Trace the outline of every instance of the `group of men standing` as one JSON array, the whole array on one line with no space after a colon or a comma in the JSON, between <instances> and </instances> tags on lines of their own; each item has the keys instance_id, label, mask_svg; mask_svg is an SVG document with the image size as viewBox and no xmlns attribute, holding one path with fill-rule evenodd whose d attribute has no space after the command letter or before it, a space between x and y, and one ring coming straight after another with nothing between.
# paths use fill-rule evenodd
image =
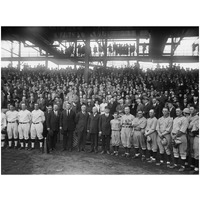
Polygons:
<instances>
[{"instance_id":1,"label":"group of men standing","mask_svg":"<svg viewBox=\"0 0 200 200\"><path fill-rule=\"evenodd\" d=\"M121 143L124 148L124 157L131 157L131 148L134 147L134 159L140 158L145 161L159 165L165 164L170 168L179 168L179 171L184 171L188 165L195 173L198 173L199 167L199 118L196 110L194 106L190 106L190 109L186 108L182 112L181 108L176 108L176 119L170 117L168 108L164 107L162 111L163 116L158 119L155 116L155 111L152 109L149 110L149 115L146 119L142 110L138 110L136 116L130 114L130 107L125 106L123 115L114 111L114 115L110 114L110 108L106 105L104 114L99 115L96 107L92 107L92 113L88 113L85 105L81 105L81 111L77 113L73 112L71 103L67 102L64 111L59 111L57 105L49 106L46 112L41 111L36 102L32 112L27 110L25 104L22 104L19 112L15 111L14 106L10 104L10 109L5 114L1 112L1 146L5 147L5 137L6 131L8 138L8 148L12 148L12 141L14 138L14 148L18 148L18 138L20 145L20 149L24 149L31 150L35 149L35 139L38 138L41 152L43 151L44 138L47 138L48 148L48 154L55 149L58 133L63 134L63 147L62 151L73 151L73 136L76 135L77 139L77 152L86 151L85 146L88 138L91 142L90 152L98 153L98 145L101 139L101 154L109 154L119 156L119 147ZM110 146L114 147L111 154Z\"/></svg>"}]
</instances>

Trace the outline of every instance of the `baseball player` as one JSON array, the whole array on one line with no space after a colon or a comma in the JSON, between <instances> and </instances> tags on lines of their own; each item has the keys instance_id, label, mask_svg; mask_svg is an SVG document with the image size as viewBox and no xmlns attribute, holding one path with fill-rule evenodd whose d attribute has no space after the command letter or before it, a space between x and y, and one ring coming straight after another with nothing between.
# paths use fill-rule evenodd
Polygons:
<instances>
[{"instance_id":1,"label":"baseball player","mask_svg":"<svg viewBox=\"0 0 200 200\"><path fill-rule=\"evenodd\" d=\"M174 165L170 165L170 168L177 168L178 166L179 155L181 158L181 166L179 169L179 171L184 171L185 169L185 162L187 154L187 141L186 134L188 126L188 121L186 117L182 115L182 111L179 107L178 109L177 107L176 112L177 117L174 119L173 124L172 133L171 133L173 145L174 163Z\"/></svg>"},{"instance_id":2,"label":"baseball player","mask_svg":"<svg viewBox=\"0 0 200 200\"><path fill-rule=\"evenodd\" d=\"M125 153L121 156L128 157L130 157L131 142L132 132L132 123L135 117L131 114L130 113L130 109L127 105L124 109L125 114L122 116L120 122L121 120L121 128L122 126L121 133L121 138L122 144L125 149Z\"/></svg>"},{"instance_id":3,"label":"baseball player","mask_svg":"<svg viewBox=\"0 0 200 200\"><path fill-rule=\"evenodd\" d=\"M18 141L18 125L17 121L18 117L18 113L15 109L13 105L11 104L10 106L10 110L6 112L7 127L8 141L8 146L9 144L8 148L10 149L12 145L12 140L14 137L14 144L15 144L14 148L17 149Z\"/></svg>"},{"instance_id":4,"label":"baseball player","mask_svg":"<svg viewBox=\"0 0 200 200\"><path fill-rule=\"evenodd\" d=\"M6 121L6 116L2 111L1 109L1 148L4 148L5 147L5 143L6 129L7 124Z\"/></svg>"},{"instance_id":5,"label":"baseball player","mask_svg":"<svg viewBox=\"0 0 200 200\"><path fill-rule=\"evenodd\" d=\"M137 117L133 119L132 126L133 124L133 141L135 152L135 154L133 158L138 158L140 155L139 150L140 146L142 150L142 160L145 160L146 156L146 145L145 138L144 134L147 121L146 118L143 117L143 111L139 110L138 109L137 116Z\"/></svg>"},{"instance_id":6,"label":"baseball player","mask_svg":"<svg viewBox=\"0 0 200 200\"><path fill-rule=\"evenodd\" d=\"M39 109L39 107L38 103L35 103L34 108L34 109L31 113L32 124L31 125L31 149L29 150L33 150L35 147L35 141L36 135L39 140L40 146L40 151L43 152L43 124L45 120L44 112Z\"/></svg>"},{"instance_id":7,"label":"baseball player","mask_svg":"<svg viewBox=\"0 0 200 200\"><path fill-rule=\"evenodd\" d=\"M195 135L194 134L192 131L192 130L194 127L197 120L199 120L199 116L196 113L196 109L195 107L191 105L190 108L190 116L189 120L188 133L188 157L187 161L188 160L190 164L190 168L194 169L195 161L193 148Z\"/></svg>"},{"instance_id":8,"label":"baseball player","mask_svg":"<svg viewBox=\"0 0 200 200\"><path fill-rule=\"evenodd\" d=\"M194 163L195 167L193 172L192 170L192 173L197 174L199 173L199 117L194 123L191 131L194 135L193 147L194 155Z\"/></svg>"},{"instance_id":9,"label":"baseball player","mask_svg":"<svg viewBox=\"0 0 200 200\"><path fill-rule=\"evenodd\" d=\"M173 124L173 119L169 114L169 110L166 106L162 111L163 115L162 117L158 119L157 124L157 125L156 129L158 134L157 137L157 142L159 150L160 156L160 162L157 162L156 165L160 165L164 163L164 152L166 152L167 158L167 166L169 167L171 163L171 150L170 146L171 142L171 132ZM164 139L166 140L166 144L163 144L162 140Z\"/></svg>"},{"instance_id":10,"label":"baseball player","mask_svg":"<svg viewBox=\"0 0 200 200\"><path fill-rule=\"evenodd\" d=\"M149 117L147 120L147 125L145 129L145 134L143 135L147 138L146 142L147 140L147 148L149 152L150 156L150 158L148 160L149 163L154 162L156 162L157 146L157 134L156 130L157 122L157 118L155 117L155 113L153 109L152 108L149 112L150 119Z\"/></svg>"},{"instance_id":11,"label":"baseball player","mask_svg":"<svg viewBox=\"0 0 200 200\"><path fill-rule=\"evenodd\" d=\"M120 141L120 131L121 127L120 120L119 120L117 112L115 112L113 116L115 118L110 121L111 127L111 143L113 147L113 153L111 153L111 155L115 155L118 156L118 153Z\"/></svg>"},{"instance_id":12,"label":"baseball player","mask_svg":"<svg viewBox=\"0 0 200 200\"><path fill-rule=\"evenodd\" d=\"M30 131L31 114L30 111L27 110L26 107L25 103L22 103L21 106L22 110L18 112L18 116L17 118L19 123L18 128L19 138L20 142L20 146L19 150L24 149L24 139L25 141L25 149L28 150L29 131Z\"/></svg>"}]
</instances>

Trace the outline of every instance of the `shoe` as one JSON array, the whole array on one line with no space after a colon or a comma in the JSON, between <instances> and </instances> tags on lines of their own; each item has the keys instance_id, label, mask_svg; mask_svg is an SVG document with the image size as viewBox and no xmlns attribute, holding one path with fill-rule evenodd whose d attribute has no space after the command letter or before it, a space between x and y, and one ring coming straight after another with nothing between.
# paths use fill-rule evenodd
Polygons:
<instances>
[{"instance_id":1,"label":"shoe","mask_svg":"<svg viewBox=\"0 0 200 200\"><path fill-rule=\"evenodd\" d=\"M147 158L146 161L148 162L152 160L151 156L150 158Z\"/></svg>"},{"instance_id":2,"label":"shoe","mask_svg":"<svg viewBox=\"0 0 200 200\"><path fill-rule=\"evenodd\" d=\"M131 158L136 159L138 159L140 155L141 154L136 154Z\"/></svg>"},{"instance_id":3,"label":"shoe","mask_svg":"<svg viewBox=\"0 0 200 200\"><path fill-rule=\"evenodd\" d=\"M115 155L115 151L111 153L111 156L114 156Z\"/></svg>"},{"instance_id":4,"label":"shoe","mask_svg":"<svg viewBox=\"0 0 200 200\"><path fill-rule=\"evenodd\" d=\"M130 158L131 157L129 153L127 153L126 156L128 158Z\"/></svg>"},{"instance_id":5,"label":"shoe","mask_svg":"<svg viewBox=\"0 0 200 200\"><path fill-rule=\"evenodd\" d=\"M108 151L105 152L109 155L111 153Z\"/></svg>"},{"instance_id":6,"label":"shoe","mask_svg":"<svg viewBox=\"0 0 200 200\"><path fill-rule=\"evenodd\" d=\"M32 148L32 147L27 150L31 151L35 149L36 148Z\"/></svg>"},{"instance_id":7,"label":"shoe","mask_svg":"<svg viewBox=\"0 0 200 200\"><path fill-rule=\"evenodd\" d=\"M167 161L166 165L167 163L167 167L169 167L171 164L171 162Z\"/></svg>"},{"instance_id":8,"label":"shoe","mask_svg":"<svg viewBox=\"0 0 200 200\"><path fill-rule=\"evenodd\" d=\"M115 154L115 156L118 156L119 155L117 151Z\"/></svg>"},{"instance_id":9,"label":"shoe","mask_svg":"<svg viewBox=\"0 0 200 200\"><path fill-rule=\"evenodd\" d=\"M164 161L162 160L159 161L161 162L157 162L156 165L159 166L164 164Z\"/></svg>"},{"instance_id":10,"label":"shoe","mask_svg":"<svg viewBox=\"0 0 200 200\"><path fill-rule=\"evenodd\" d=\"M150 163L155 163L156 161L156 159L154 158L150 158L152 159L147 162Z\"/></svg>"},{"instance_id":11,"label":"shoe","mask_svg":"<svg viewBox=\"0 0 200 200\"><path fill-rule=\"evenodd\" d=\"M178 171L181 172L185 171L185 167L183 166L181 166Z\"/></svg>"},{"instance_id":12,"label":"shoe","mask_svg":"<svg viewBox=\"0 0 200 200\"><path fill-rule=\"evenodd\" d=\"M87 151L83 148L82 151L85 152Z\"/></svg>"},{"instance_id":13,"label":"shoe","mask_svg":"<svg viewBox=\"0 0 200 200\"><path fill-rule=\"evenodd\" d=\"M176 164L172 164L174 165L170 165L169 168L172 169L177 169L178 167L178 165Z\"/></svg>"},{"instance_id":14,"label":"shoe","mask_svg":"<svg viewBox=\"0 0 200 200\"><path fill-rule=\"evenodd\" d=\"M29 148L27 147L25 147L25 150L29 150Z\"/></svg>"},{"instance_id":15,"label":"shoe","mask_svg":"<svg viewBox=\"0 0 200 200\"><path fill-rule=\"evenodd\" d=\"M18 147L16 146L14 146L14 149L18 149Z\"/></svg>"},{"instance_id":16,"label":"shoe","mask_svg":"<svg viewBox=\"0 0 200 200\"><path fill-rule=\"evenodd\" d=\"M123 156L121 157L126 157L127 154L125 153L121 155Z\"/></svg>"},{"instance_id":17,"label":"shoe","mask_svg":"<svg viewBox=\"0 0 200 200\"><path fill-rule=\"evenodd\" d=\"M23 150L24 148L25 147L20 147L19 150Z\"/></svg>"},{"instance_id":18,"label":"shoe","mask_svg":"<svg viewBox=\"0 0 200 200\"><path fill-rule=\"evenodd\" d=\"M106 152L105 151L101 151L100 154L105 154Z\"/></svg>"},{"instance_id":19,"label":"shoe","mask_svg":"<svg viewBox=\"0 0 200 200\"><path fill-rule=\"evenodd\" d=\"M12 147L11 146L7 146L6 149L12 149Z\"/></svg>"},{"instance_id":20,"label":"shoe","mask_svg":"<svg viewBox=\"0 0 200 200\"><path fill-rule=\"evenodd\" d=\"M143 154L141 160L144 161L146 160L145 154L144 156Z\"/></svg>"}]
</instances>

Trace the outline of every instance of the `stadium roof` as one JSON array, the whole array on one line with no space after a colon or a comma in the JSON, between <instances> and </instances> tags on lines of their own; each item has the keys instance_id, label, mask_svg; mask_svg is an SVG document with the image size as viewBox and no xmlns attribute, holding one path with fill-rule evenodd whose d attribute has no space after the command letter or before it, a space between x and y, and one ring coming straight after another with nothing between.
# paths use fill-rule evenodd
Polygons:
<instances>
[{"instance_id":1,"label":"stadium roof","mask_svg":"<svg viewBox=\"0 0 200 200\"><path fill-rule=\"evenodd\" d=\"M184 37L199 36L199 27L137 27L101 27L83 27L78 27L1 27L1 34L2 32L1 39L13 41L11 40L23 41L27 40L38 46L51 54L56 58L62 58L62 55L52 47L54 41L61 41L63 40L74 41L78 39L85 40L86 38L97 39L105 38L109 39L137 38L135 37L144 38L150 38L149 49L149 56L153 59L158 59L162 57L163 51L166 43L169 37L178 37L182 38Z\"/></svg>"}]
</instances>

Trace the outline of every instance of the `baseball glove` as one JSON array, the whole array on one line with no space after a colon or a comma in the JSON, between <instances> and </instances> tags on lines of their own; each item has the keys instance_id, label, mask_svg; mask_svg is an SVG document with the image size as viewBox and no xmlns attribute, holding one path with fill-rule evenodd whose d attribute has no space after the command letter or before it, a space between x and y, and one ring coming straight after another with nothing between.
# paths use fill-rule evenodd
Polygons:
<instances>
[{"instance_id":1,"label":"baseball glove","mask_svg":"<svg viewBox=\"0 0 200 200\"><path fill-rule=\"evenodd\" d=\"M172 143L172 144L174 148L178 148L178 146L182 143L181 140L182 139L177 138L173 140Z\"/></svg>"},{"instance_id":2,"label":"baseball glove","mask_svg":"<svg viewBox=\"0 0 200 200\"><path fill-rule=\"evenodd\" d=\"M161 140L161 144L164 146L166 146L168 143L166 138L164 136Z\"/></svg>"},{"instance_id":3,"label":"baseball glove","mask_svg":"<svg viewBox=\"0 0 200 200\"><path fill-rule=\"evenodd\" d=\"M147 136L147 142L150 143L152 142L152 140L150 136Z\"/></svg>"}]
</instances>

